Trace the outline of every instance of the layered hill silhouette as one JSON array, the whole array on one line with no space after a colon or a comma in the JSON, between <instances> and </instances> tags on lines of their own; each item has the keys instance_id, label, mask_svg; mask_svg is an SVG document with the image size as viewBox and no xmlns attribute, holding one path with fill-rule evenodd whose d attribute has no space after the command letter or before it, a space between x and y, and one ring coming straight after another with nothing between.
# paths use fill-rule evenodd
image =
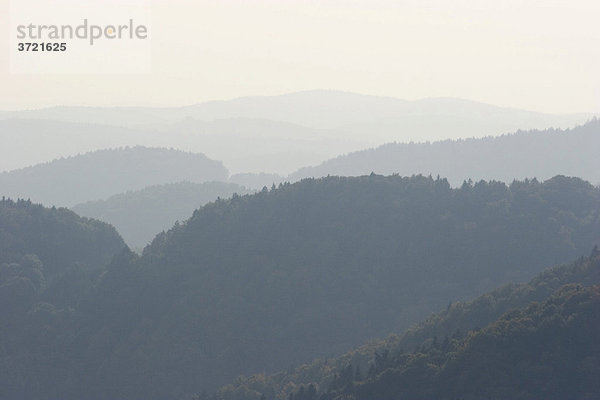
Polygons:
<instances>
[{"instance_id":1,"label":"layered hill silhouette","mask_svg":"<svg viewBox=\"0 0 600 400\"><path fill-rule=\"evenodd\" d=\"M159 136L150 131L101 124L77 123L50 120L28 119L0 119L0 172L5 172L32 166L53 160L98 150L140 145L145 145L149 147L164 147L164 144L160 145Z\"/></svg>"},{"instance_id":2,"label":"layered hill silhouette","mask_svg":"<svg viewBox=\"0 0 600 400\"><path fill-rule=\"evenodd\" d=\"M210 158L220 160L234 173L273 173L287 175L302 167L318 164L339 155L392 142L415 142L500 135L522 129L570 128L592 118L592 114L557 115L538 113L452 98L433 98L410 101L387 97L370 96L344 92L316 90L275 96L259 96L212 102L177 108L146 108L56 107L44 109L0 113L0 171L20 168L57 158L108 148L137 145L152 147L169 147L206 154Z\"/></svg>"},{"instance_id":3,"label":"layered hill silhouette","mask_svg":"<svg viewBox=\"0 0 600 400\"><path fill-rule=\"evenodd\" d=\"M274 120L249 117L242 118L232 117L231 118L209 119L187 118L178 123L155 125L148 125L146 129L154 129L158 134L162 134L173 145L183 146L208 154L213 158L222 160L230 170L236 173L276 172L285 176L301 167L319 162L346 152L367 148L380 142L367 135L360 137L340 130L318 128Z\"/></svg>"},{"instance_id":4,"label":"layered hill silhouette","mask_svg":"<svg viewBox=\"0 0 600 400\"><path fill-rule=\"evenodd\" d=\"M223 161L231 171L243 173L269 171L275 171L286 175L304 166L324 161L339 154L362 149L379 143L373 140L348 138L345 132L304 127L295 124L254 118L234 118L205 121L191 118L171 123L130 127L108 125L106 121L95 123L29 119L12 119L4 120L0 119L0 171L11 170L66 156L111 148L134 146L169 148L205 154L211 158Z\"/></svg>"},{"instance_id":5,"label":"layered hill silhouette","mask_svg":"<svg viewBox=\"0 0 600 400\"><path fill-rule=\"evenodd\" d=\"M600 328L597 314L587 314L578 321L587 325L588 331L576 331L581 329L572 320L579 317L573 307L594 307L590 300L596 302L600 283L600 253L596 248L588 258L582 258L571 264L549 268L527 283L506 285L466 302L454 303L403 333L392 335L383 340L372 341L339 357L318 360L268 376L262 374L238 378L235 382L221 388L213 394L204 393L197 398L219 400L295 399L370 398L466 398L565 398L582 399L596 397L600 390L588 364L598 361L593 341L594 331ZM564 299L571 303L567 312L571 333L565 321ZM537 385L522 384L535 373ZM517 349L511 354L502 354L509 346ZM543 356L545 365L539 368ZM563 309L555 307L563 302ZM546 329L554 323L553 330ZM508 344L503 350L498 347Z\"/></svg>"},{"instance_id":6,"label":"layered hill silhouette","mask_svg":"<svg viewBox=\"0 0 600 400\"><path fill-rule=\"evenodd\" d=\"M590 181L595 184L600 183L600 159L597 155L597 151L600 147L600 120L594 119L583 125L565 130L552 129L541 131L520 131L509 135L472 139L419 143L391 143L372 149L355 152L329 160L317 166L304 168L289 176L292 181L308 177L320 177L329 175L358 176L373 172L386 175L396 173L403 175L419 174L444 175L454 185L459 185L465 180L497 180L508 182L514 179L534 178L547 179L558 174L577 176Z\"/></svg>"},{"instance_id":7,"label":"layered hill silhouette","mask_svg":"<svg viewBox=\"0 0 600 400\"><path fill-rule=\"evenodd\" d=\"M209 121L219 119L242 118L261 119L291 123L313 128L337 129L342 128L351 133L373 133L373 127L378 131L387 130L386 134L392 133L397 138L398 129L415 130L435 135L421 138L430 139L445 137L468 137L473 135L498 134L519 129L555 127L566 127L581 123L594 115L587 114L553 115L497 106L455 98L429 98L411 101L390 97L374 96L331 90L313 90L273 96L251 96L222 101L213 101L184 107L166 108L123 107L119 108L99 107L55 107L37 110L6 112L1 118L42 119L83 123L107 124L132 127L176 123L188 118ZM445 126L448 132L440 135L434 132Z\"/></svg>"},{"instance_id":8,"label":"layered hill silhouette","mask_svg":"<svg viewBox=\"0 0 600 400\"><path fill-rule=\"evenodd\" d=\"M246 189L233 183L215 182L198 183L184 182L152 186L136 191L131 191L113 196L105 200L97 200L79 204L71 208L80 215L104 221L113 225L123 237L130 247L141 249L151 241L159 232L171 228L176 221L185 221L191 216L194 210L209 202L222 198L228 198L235 194L243 195L250 192Z\"/></svg>"},{"instance_id":9,"label":"layered hill silhouette","mask_svg":"<svg viewBox=\"0 0 600 400\"><path fill-rule=\"evenodd\" d=\"M226 181L228 177L228 171L220 162L209 159L205 155L161 148L147 148L138 146L98 151L61 159L27 168L0 173L0 194L8 197L29 199L47 205L70 206L87 201L101 199L130 190L137 190L153 185L185 181L195 182Z\"/></svg>"},{"instance_id":10,"label":"layered hill silhouette","mask_svg":"<svg viewBox=\"0 0 600 400\"><path fill-rule=\"evenodd\" d=\"M209 204L194 212L190 219L157 236L140 257L129 251L122 252L66 307L74 313L57 312L28 313L19 336L8 338L12 354L2 359L2 371L29 371L25 374L1 374L1 397L54 398L80 398L175 399L214 389L241 374L276 371L326 355L343 353L371 338L401 331L452 301L468 299L507 282L528 280L546 266L565 262L589 251L600 239L600 189L578 179L559 176L544 182L516 181L509 186L498 182L479 182L452 189L446 180L416 176L412 178L373 176L308 180Z\"/></svg>"}]
</instances>

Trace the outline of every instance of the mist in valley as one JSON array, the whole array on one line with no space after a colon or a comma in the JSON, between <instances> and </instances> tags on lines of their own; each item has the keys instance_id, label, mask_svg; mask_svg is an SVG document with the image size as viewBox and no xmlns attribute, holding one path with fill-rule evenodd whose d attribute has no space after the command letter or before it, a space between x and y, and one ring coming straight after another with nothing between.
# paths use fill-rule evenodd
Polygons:
<instances>
[{"instance_id":1,"label":"mist in valley","mask_svg":"<svg viewBox=\"0 0 600 400\"><path fill-rule=\"evenodd\" d=\"M146 74L30 74L0 71L0 399L320 400L515 399L587 400L599 397L600 346L600 139L597 31L598 4L590 1L561 2L545 7L528 2L500 5L487 0L475 6L456 2L328 1L318 2L154 2L150 41L152 68Z\"/></svg>"}]
</instances>

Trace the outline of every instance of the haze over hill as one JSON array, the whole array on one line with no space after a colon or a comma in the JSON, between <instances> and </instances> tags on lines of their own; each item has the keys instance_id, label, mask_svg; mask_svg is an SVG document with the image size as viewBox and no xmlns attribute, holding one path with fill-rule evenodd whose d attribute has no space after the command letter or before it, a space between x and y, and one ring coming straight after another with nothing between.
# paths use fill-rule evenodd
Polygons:
<instances>
[{"instance_id":1,"label":"haze over hill","mask_svg":"<svg viewBox=\"0 0 600 400\"><path fill-rule=\"evenodd\" d=\"M128 128L86 123L69 123L52 120L35 120L8 119L0 121L0 172L6 172L33 166L42 163L48 163L57 159L75 156L93 151L106 149L140 145L156 141L156 135L149 131L142 131Z\"/></svg>"},{"instance_id":2,"label":"haze over hill","mask_svg":"<svg viewBox=\"0 0 600 400\"><path fill-rule=\"evenodd\" d=\"M418 117L422 120L445 116L468 122L477 121L502 130L498 132L482 132L481 135L499 134L509 130L554 126L559 127L579 123L592 116L588 114L553 115L495 106L478 102L453 98L429 98L411 101L390 97L372 96L340 91L314 90L274 96L251 96L222 101L213 101L177 108L155 108L133 107L112 108L90 107L55 107L37 110L15 111L0 114L1 118L46 119L73 122L107 124L118 126L150 125L179 122L188 117L208 121L219 119L239 118L262 119L286 122L314 128L329 129L359 125L369 122L396 122L396 118ZM414 140L425 140L430 138L410 137ZM445 137L456 137L451 134Z\"/></svg>"},{"instance_id":3,"label":"haze over hill","mask_svg":"<svg viewBox=\"0 0 600 400\"><path fill-rule=\"evenodd\" d=\"M112 196L105 200L88 201L74 206L70 208L80 215L100 220L112 224L119 232L131 248L141 249L146 245L159 233L172 227L176 221L185 221L191 216L194 210L209 202L222 198L229 198L235 193L241 196L250 192L246 189L233 183L215 182L198 183L184 182L152 186L136 191L130 191Z\"/></svg>"},{"instance_id":4,"label":"haze over hill","mask_svg":"<svg viewBox=\"0 0 600 400\"><path fill-rule=\"evenodd\" d=\"M564 130L551 129L542 131L519 131L513 134L475 139L441 141L430 143L391 143L372 149L360 151L337 157L314 167L303 168L288 177L292 182L307 177L320 177L329 175L350 176L358 176L371 173L408 175L417 174L446 176L452 185L459 185L465 180L497 180L509 182L515 179L533 178L546 179L558 174L581 177L595 184L600 183L600 120L594 119L583 125Z\"/></svg>"},{"instance_id":5,"label":"haze over hill","mask_svg":"<svg viewBox=\"0 0 600 400\"><path fill-rule=\"evenodd\" d=\"M326 129L307 127L293 123L274 120L249 117L233 117L205 120L188 118L177 123L160 125L149 127L164 135L164 142L174 144L205 153L216 159L222 160L232 173L265 172L276 172L283 175L293 172L300 166L309 165L316 160L320 161L344 152L359 150L378 142L369 137L350 136L345 132L333 129Z\"/></svg>"},{"instance_id":6,"label":"haze over hill","mask_svg":"<svg viewBox=\"0 0 600 400\"><path fill-rule=\"evenodd\" d=\"M161 0L4 0L0 2L0 47L10 50L0 68L0 400L600 400L600 119L600 0L513 1L417 0Z\"/></svg>"},{"instance_id":7,"label":"haze over hill","mask_svg":"<svg viewBox=\"0 0 600 400\"><path fill-rule=\"evenodd\" d=\"M78 123L49 120L18 119L0 120L0 171L17 169L62 157L98 150L127 146L165 147L206 154L210 158L222 161L233 172L251 172L276 171L285 175L305 166L324 161L341 153L358 150L377 144L370 140L353 140L345 138L343 133L321 129L307 128L293 124L267 120L236 118L208 121L187 119L180 122L141 128L132 128L90 123Z\"/></svg>"},{"instance_id":8,"label":"haze over hill","mask_svg":"<svg viewBox=\"0 0 600 400\"><path fill-rule=\"evenodd\" d=\"M56 107L38 110L4 112L0 114L0 142L3 156L0 170L14 169L64 156L106 148L133 145L172 147L183 150L200 152L222 161L234 173L265 172L286 175L301 167L318 163L341 154L387 143L479 137L502 134L521 129L567 128L584 122L593 115L587 114L552 115L494 106L466 100L449 98L433 98L411 101L343 92L316 90L277 96L257 96L210 102L180 108L152 108L134 107L112 108L77 107Z\"/></svg>"},{"instance_id":9,"label":"haze over hill","mask_svg":"<svg viewBox=\"0 0 600 400\"><path fill-rule=\"evenodd\" d=\"M101 199L130 190L141 189L151 185L162 184L187 180L191 182L226 181L228 177L228 171L220 162L211 160L202 154L198 154L166 149L138 147L97 151L72 157L55 160L51 162L8 172L0 173L0 195L9 197L30 199L45 205L70 206L87 201Z\"/></svg>"}]
</instances>

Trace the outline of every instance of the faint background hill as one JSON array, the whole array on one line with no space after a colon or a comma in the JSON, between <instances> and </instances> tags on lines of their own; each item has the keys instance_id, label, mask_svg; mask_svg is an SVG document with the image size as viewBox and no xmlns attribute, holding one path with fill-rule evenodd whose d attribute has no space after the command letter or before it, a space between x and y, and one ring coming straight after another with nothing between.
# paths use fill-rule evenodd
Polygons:
<instances>
[{"instance_id":1,"label":"faint background hill","mask_svg":"<svg viewBox=\"0 0 600 400\"><path fill-rule=\"evenodd\" d=\"M257 96L210 102L180 108L149 108L133 107L111 108L87 107L56 107L44 109L0 113L0 170L15 169L61 157L111 147L138 145L154 147L172 147L182 150L204 153L211 158L221 160L234 173L272 173L286 175L304 166L317 164L338 155L392 142L426 141L500 135L522 129L570 128L592 118L592 114L553 115L495 106L483 103L453 98L432 98L410 101L394 98L363 95L336 91L315 90L275 96Z\"/></svg>"},{"instance_id":2,"label":"faint background hill","mask_svg":"<svg viewBox=\"0 0 600 400\"><path fill-rule=\"evenodd\" d=\"M154 146L158 136L149 131L144 131L130 128L100 124L66 122L55 120L23 119L0 119L0 172L4 172L24 168L58 159L105 149L141 145Z\"/></svg>"},{"instance_id":3,"label":"faint background hill","mask_svg":"<svg viewBox=\"0 0 600 400\"><path fill-rule=\"evenodd\" d=\"M228 171L220 162L209 159L205 155L160 148L128 147L119 149L103 150L55 160L51 162L8 172L0 173L0 195L15 198L28 198L46 205L71 206L85 201L101 199L130 190L136 190L152 185L184 181L196 182L219 181L227 181Z\"/></svg>"},{"instance_id":4,"label":"faint background hill","mask_svg":"<svg viewBox=\"0 0 600 400\"><path fill-rule=\"evenodd\" d=\"M286 175L304 166L318 163L342 153L358 150L378 144L368 138L362 139L347 138L345 133L323 129L309 128L290 123L250 118L217 119L209 121L188 118L179 122L134 127L112 126L103 121L99 123L28 119L0 119L0 171L12 170L67 156L104 149L130 146L163 147L206 154L210 158L222 161L232 172L255 173L266 171L276 171Z\"/></svg>"},{"instance_id":5,"label":"faint background hill","mask_svg":"<svg viewBox=\"0 0 600 400\"><path fill-rule=\"evenodd\" d=\"M498 134L517 129L540 128L552 126L563 127L583 122L593 114L578 114L556 115L533 112L455 98L428 98L411 101L390 97L375 96L328 90L313 90L274 96L250 96L221 101L212 101L184 107L166 108L124 107L119 108L85 107L57 107L35 110L6 112L1 118L47 119L73 122L107 124L118 126L150 125L179 122L189 117L206 121L234 118L255 118L292 123L308 127L328 129L350 127L348 131L363 132L364 123L397 124L396 128L402 128L401 122L406 118L423 123L427 120L436 121L436 117L451 117L443 121L457 121L462 128L471 125L464 122L480 122L473 126L473 132L478 132L482 126L496 127L497 132L480 132L479 134ZM433 122L429 127L436 130L440 127ZM460 137L470 136L470 132L463 132ZM456 137L446 133L445 138Z\"/></svg>"},{"instance_id":6,"label":"faint background hill","mask_svg":"<svg viewBox=\"0 0 600 400\"><path fill-rule=\"evenodd\" d=\"M370 136L357 137L340 130L309 127L294 123L250 117L217 118L205 120L191 117L172 124L149 125L144 127L164 136L172 145L181 146L208 154L213 158L222 160L232 173L265 172L276 172L280 174L288 174L300 167L324 160L341 153L363 149L377 142Z\"/></svg>"},{"instance_id":7,"label":"faint background hill","mask_svg":"<svg viewBox=\"0 0 600 400\"><path fill-rule=\"evenodd\" d=\"M141 249L146 245L159 233L172 227L176 221L184 221L191 217L194 210L209 202L222 198L229 198L235 193L242 195L251 192L243 187L232 183L216 182L197 183L187 182L181 182L171 184L151 186L137 191L130 191L112 196L105 200L88 201L74 206L70 208L80 215L104 221L113 225L131 248Z\"/></svg>"},{"instance_id":8,"label":"faint background hill","mask_svg":"<svg viewBox=\"0 0 600 400\"><path fill-rule=\"evenodd\" d=\"M554 129L539 131L519 131L513 134L491 137L420 143L391 143L372 149L360 151L337 157L314 167L303 168L287 177L292 181L308 177L320 177L329 175L350 176L359 176L373 172L386 175L396 173L402 175L422 174L446 176L452 185L459 185L465 180L497 180L509 182L515 179L533 178L546 179L558 174L580 177L595 184L600 183L600 158L598 154L600 147L600 120L594 119L583 125L564 130Z\"/></svg>"}]
</instances>

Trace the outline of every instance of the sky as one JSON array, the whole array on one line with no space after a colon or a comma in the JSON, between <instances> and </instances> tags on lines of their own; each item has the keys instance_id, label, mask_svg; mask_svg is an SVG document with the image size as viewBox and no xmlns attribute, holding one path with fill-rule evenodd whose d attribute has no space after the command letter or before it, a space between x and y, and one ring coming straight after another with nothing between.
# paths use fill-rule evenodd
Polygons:
<instances>
[{"instance_id":1,"label":"sky","mask_svg":"<svg viewBox=\"0 0 600 400\"><path fill-rule=\"evenodd\" d=\"M535 1L374 0L243 0L156 0L151 2L151 68L149 72L124 74L12 74L9 67L9 0L0 0L0 95L0 111L62 105L117 106L179 106L251 95L274 95L304 90L327 89L395 97L410 100L428 97L457 97L499 105L551 113L600 112L600 4L599 0ZM79 4L91 4L100 0L81 0Z\"/></svg>"}]
</instances>

